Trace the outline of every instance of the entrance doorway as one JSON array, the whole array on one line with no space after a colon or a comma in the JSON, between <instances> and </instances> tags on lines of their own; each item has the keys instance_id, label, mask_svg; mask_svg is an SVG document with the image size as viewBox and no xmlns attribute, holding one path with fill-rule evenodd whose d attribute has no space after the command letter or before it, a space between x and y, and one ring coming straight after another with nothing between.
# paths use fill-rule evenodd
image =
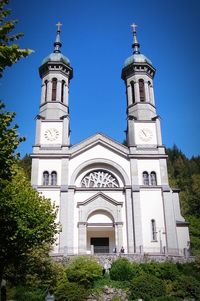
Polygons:
<instances>
[{"instance_id":1,"label":"entrance doorway","mask_svg":"<svg viewBox=\"0 0 200 301\"><path fill-rule=\"evenodd\" d=\"M109 253L109 238L107 237L91 237L90 242L90 244L94 246L94 253Z\"/></svg>"}]
</instances>

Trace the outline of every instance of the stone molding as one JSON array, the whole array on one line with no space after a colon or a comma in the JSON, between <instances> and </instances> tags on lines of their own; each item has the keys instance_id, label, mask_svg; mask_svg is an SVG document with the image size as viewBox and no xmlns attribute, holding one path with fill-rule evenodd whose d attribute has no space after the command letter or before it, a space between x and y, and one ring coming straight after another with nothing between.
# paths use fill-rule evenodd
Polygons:
<instances>
[{"instance_id":1,"label":"stone molding","mask_svg":"<svg viewBox=\"0 0 200 301\"><path fill-rule=\"evenodd\" d=\"M71 176L70 185L74 185L76 180L78 176L82 171L84 169L89 166L94 165L98 163L98 165L102 164L106 164L108 167L112 167L117 174L121 175L122 181L123 183L124 181L124 185L130 185L130 180L127 174L123 168L117 163L113 161L106 159L99 158L95 158L84 162L77 167Z\"/></svg>"}]
</instances>

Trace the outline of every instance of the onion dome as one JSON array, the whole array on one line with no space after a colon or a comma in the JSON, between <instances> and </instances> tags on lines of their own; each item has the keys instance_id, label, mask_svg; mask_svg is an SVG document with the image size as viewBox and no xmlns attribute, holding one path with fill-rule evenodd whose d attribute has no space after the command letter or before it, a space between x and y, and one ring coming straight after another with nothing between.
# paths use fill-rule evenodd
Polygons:
<instances>
[{"instance_id":1,"label":"onion dome","mask_svg":"<svg viewBox=\"0 0 200 301\"><path fill-rule=\"evenodd\" d=\"M61 33L60 26L62 25L59 21L57 25L58 26L57 31L56 38L54 44L54 52L53 52L47 56L47 57L43 59L42 64L43 65L48 62L61 62L69 66L70 66L70 61L67 57L62 54L60 49L62 46L62 44L60 38L60 31Z\"/></svg>"},{"instance_id":2,"label":"onion dome","mask_svg":"<svg viewBox=\"0 0 200 301\"><path fill-rule=\"evenodd\" d=\"M138 42L136 34L136 29L137 25L133 24L130 26L132 27L133 35L133 42L132 46L133 50L133 54L125 60L123 67L126 67L133 63L147 63L151 65L152 65L151 59L150 61L145 55L141 54L139 50L140 46L140 44Z\"/></svg>"}]
</instances>

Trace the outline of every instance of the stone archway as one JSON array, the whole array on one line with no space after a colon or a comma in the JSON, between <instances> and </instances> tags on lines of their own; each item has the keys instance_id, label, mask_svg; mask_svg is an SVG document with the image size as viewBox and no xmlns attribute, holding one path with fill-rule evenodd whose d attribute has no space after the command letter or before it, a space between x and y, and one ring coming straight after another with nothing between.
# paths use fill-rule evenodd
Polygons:
<instances>
[{"instance_id":1,"label":"stone archway","mask_svg":"<svg viewBox=\"0 0 200 301\"><path fill-rule=\"evenodd\" d=\"M115 224L113 218L110 214L110 213L104 210L98 210L93 212L92 212L88 218L87 223L87 250L91 250L91 253L111 253L113 249L114 249L116 245L115 236Z\"/></svg>"},{"instance_id":2,"label":"stone archway","mask_svg":"<svg viewBox=\"0 0 200 301\"><path fill-rule=\"evenodd\" d=\"M117 246L119 248L122 244L123 240L122 233L122 228L123 224L121 220L121 211L123 203L114 200L101 192L97 193L97 194L83 202L79 202L77 205L79 209L79 213L80 219L78 223L78 239L79 253L85 254L86 253L91 253L91 246L94 242L96 246L95 252L97 253L99 247L104 247L99 249L99 253L108 253L112 252L113 248Z\"/></svg>"}]
</instances>

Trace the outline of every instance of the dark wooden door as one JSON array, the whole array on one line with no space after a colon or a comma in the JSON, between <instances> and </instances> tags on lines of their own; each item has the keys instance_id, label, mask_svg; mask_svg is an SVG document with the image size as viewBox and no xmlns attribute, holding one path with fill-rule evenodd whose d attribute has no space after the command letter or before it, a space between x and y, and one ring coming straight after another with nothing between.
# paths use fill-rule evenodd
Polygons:
<instances>
[{"instance_id":1,"label":"dark wooden door","mask_svg":"<svg viewBox=\"0 0 200 301\"><path fill-rule=\"evenodd\" d=\"M95 237L91 238L91 245L94 245L94 253L109 253L109 238L107 237Z\"/></svg>"}]
</instances>

